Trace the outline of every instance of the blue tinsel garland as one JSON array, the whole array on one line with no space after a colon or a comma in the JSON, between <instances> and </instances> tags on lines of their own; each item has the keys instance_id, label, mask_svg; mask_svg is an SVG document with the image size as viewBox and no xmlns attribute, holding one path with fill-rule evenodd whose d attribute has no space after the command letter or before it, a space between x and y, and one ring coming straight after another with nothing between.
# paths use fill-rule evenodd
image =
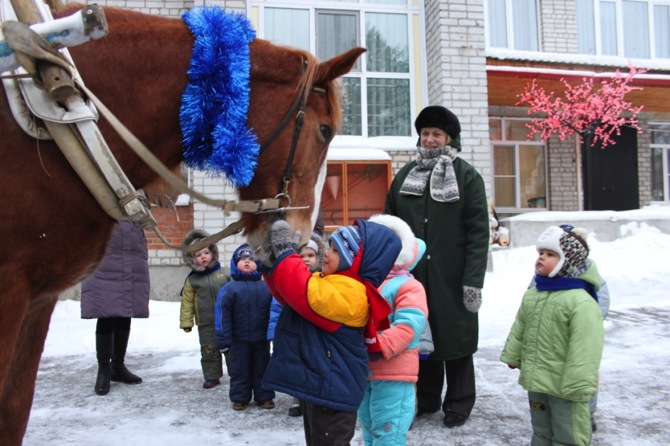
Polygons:
<instances>
[{"instance_id":1,"label":"blue tinsel garland","mask_svg":"<svg viewBox=\"0 0 670 446\"><path fill-rule=\"evenodd\" d=\"M249 44L255 37L255 32L247 18L240 14L231 14L218 7L204 7L190 10L182 16L195 38L188 75L189 81L182 98L180 110L180 119L186 164L190 167L211 171L223 171L228 180L238 188L248 186L253 177L257 162L259 147L255 134L245 126L249 104L250 53Z\"/></svg>"}]
</instances>

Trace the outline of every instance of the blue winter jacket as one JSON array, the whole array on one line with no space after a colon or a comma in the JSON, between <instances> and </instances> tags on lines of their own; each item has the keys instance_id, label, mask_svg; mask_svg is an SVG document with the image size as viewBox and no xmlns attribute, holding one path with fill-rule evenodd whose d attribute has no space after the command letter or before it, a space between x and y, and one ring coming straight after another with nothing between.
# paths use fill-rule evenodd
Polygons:
<instances>
[{"instance_id":1,"label":"blue winter jacket","mask_svg":"<svg viewBox=\"0 0 670 446\"><path fill-rule=\"evenodd\" d=\"M215 309L215 328L217 347L222 348L230 347L233 340L238 341L252 342L265 341L267 333L272 296L266 284L262 279L262 275L259 268L251 274L245 273L239 270L233 259L238 257L234 254L231 258L230 271L233 280L222 287L218 294Z\"/></svg>"},{"instance_id":2,"label":"blue winter jacket","mask_svg":"<svg viewBox=\"0 0 670 446\"><path fill-rule=\"evenodd\" d=\"M310 281L325 281L331 278L311 274L300 258L293 251L279 257L266 280L274 295L286 302L277 323L274 341L274 351L263 380L264 386L293 396L302 400L336 410L351 412L356 412L363 398L367 374L368 356L364 340L364 328L328 321L313 308L309 310L309 292L319 289L316 285L310 286ZM358 220L362 246L360 268L353 273L376 287L383 282L393 265L401 247L400 241L393 231L379 224ZM296 310L291 305L306 313L313 310L314 316L311 321Z\"/></svg>"}]
</instances>

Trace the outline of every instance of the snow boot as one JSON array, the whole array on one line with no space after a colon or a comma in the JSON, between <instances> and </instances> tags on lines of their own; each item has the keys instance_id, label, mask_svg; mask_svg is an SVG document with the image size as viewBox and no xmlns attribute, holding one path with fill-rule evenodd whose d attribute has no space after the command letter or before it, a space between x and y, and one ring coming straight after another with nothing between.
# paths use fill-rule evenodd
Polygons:
<instances>
[{"instance_id":1,"label":"snow boot","mask_svg":"<svg viewBox=\"0 0 670 446\"><path fill-rule=\"evenodd\" d=\"M111 363L113 343L113 333L96 333L96 352L98 364L98 371L94 390L97 395L107 395L110 389L111 367Z\"/></svg>"},{"instance_id":2,"label":"snow boot","mask_svg":"<svg viewBox=\"0 0 670 446\"><path fill-rule=\"evenodd\" d=\"M142 379L129 371L124 364L130 329L122 330L117 329L114 333L114 344L112 360L111 375L111 381L120 382L127 384L138 384L142 382Z\"/></svg>"}]
</instances>

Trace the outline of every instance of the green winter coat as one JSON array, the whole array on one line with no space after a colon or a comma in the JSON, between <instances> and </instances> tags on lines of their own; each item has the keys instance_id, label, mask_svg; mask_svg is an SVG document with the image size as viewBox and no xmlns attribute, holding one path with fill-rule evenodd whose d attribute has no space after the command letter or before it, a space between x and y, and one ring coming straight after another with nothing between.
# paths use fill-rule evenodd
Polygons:
<instances>
[{"instance_id":1,"label":"green winter coat","mask_svg":"<svg viewBox=\"0 0 670 446\"><path fill-rule=\"evenodd\" d=\"M603 348L604 333L601 310L597 302L584 289L574 289L558 291L538 291L536 287L532 287L525 294L501 356L501 361L520 368L519 382L525 390L552 395L575 402L587 402L597 389L598 374ZM599 288L601 279L596 267L594 262L580 278Z\"/></svg>"},{"instance_id":2,"label":"green winter coat","mask_svg":"<svg viewBox=\"0 0 670 446\"><path fill-rule=\"evenodd\" d=\"M459 189L460 200L449 203L432 200L428 186L422 196L400 195L399 190L410 170L416 165L416 161L412 161L401 169L395 177L386 198L385 213L397 216L409 224L416 237L423 239L427 246L426 254L413 270L413 274L425 287L428 299L429 319L435 349L431 359L444 361L463 358L476 352L478 343L478 315L467 311L463 303L463 285L483 288L486 271L489 245L489 214L484 182L474 167L458 157L453 163Z\"/></svg>"}]
</instances>

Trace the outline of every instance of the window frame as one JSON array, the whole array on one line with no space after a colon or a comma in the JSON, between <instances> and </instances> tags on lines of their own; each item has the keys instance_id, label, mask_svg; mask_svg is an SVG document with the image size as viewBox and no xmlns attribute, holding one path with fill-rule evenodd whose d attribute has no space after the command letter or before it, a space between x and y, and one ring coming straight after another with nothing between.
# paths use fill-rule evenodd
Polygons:
<instances>
[{"instance_id":1,"label":"window frame","mask_svg":"<svg viewBox=\"0 0 670 446\"><path fill-rule=\"evenodd\" d=\"M656 149L661 150L662 160L663 198L664 202L670 201L670 143L656 143L652 142L650 137L650 157L652 157L651 161L653 164L653 157L652 152ZM667 132L670 127L670 122L664 122L660 123L649 123L649 128L650 132L658 131ZM654 178L651 178L652 193L653 194ZM653 165L652 163L651 175L653 176L654 172ZM652 201L656 201L652 195Z\"/></svg>"},{"instance_id":2,"label":"window frame","mask_svg":"<svg viewBox=\"0 0 670 446\"><path fill-rule=\"evenodd\" d=\"M535 5L535 26L536 30L535 41L535 49L516 48L515 39L515 31L524 27L515 25L514 9L513 4L514 0L498 0L505 2L505 16L506 46L494 46L492 40L491 31L490 33L491 22L489 18L489 11L492 7L488 4L493 0L486 0L484 6L485 28L486 48L497 48L522 51L542 52L541 38L542 34L542 23L540 17L540 1L536 0L532 0Z\"/></svg>"},{"instance_id":3,"label":"window frame","mask_svg":"<svg viewBox=\"0 0 670 446\"><path fill-rule=\"evenodd\" d=\"M425 100L425 92L417 90L425 83L425 62L417 50L423 53L425 49L423 22L423 4L408 1L404 4L370 3L364 0L353 0L349 2L318 0L283 0L270 2L259 0L250 0L247 4L249 15L256 18L257 37L264 38L265 20L264 8L281 8L307 10L309 14L309 22L310 34L309 51L317 56L317 14L327 14L329 10L338 13L354 13L358 18L358 45L366 47L366 13L401 14L405 16L407 27L408 73L368 71L368 53L362 53L356 68L342 77L359 79L360 85L360 108L360 116L352 115L356 124L360 121L360 130L354 125L352 134L341 132L336 136L336 140L343 138L347 140L362 140L379 136L386 137L405 138L409 141L415 138L413 123L417 110ZM407 135L376 135L374 128L370 128L371 122L368 118L369 81L378 79L389 80L407 80L406 94L409 99L405 109L397 117L410 117L407 123L404 118L397 125L389 127L408 131ZM393 104L387 104L392 109Z\"/></svg>"},{"instance_id":4,"label":"window frame","mask_svg":"<svg viewBox=\"0 0 670 446\"><path fill-rule=\"evenodd\" d=\"M659 55L656 45L657 38L656 29L655 11L657 6L666 6L670 17L670 1L666 0L582 0L590 2L590 10L594 14L590 21L592 25L586 30L578 19L577 21L577 33L578 45L580 49L585 46L581 43L586 39L595 38L594 53L582 52L580 54L608 57L620 57L630 59L652 60L657 58L666 59L670 58ZM649 55L626 55L626 21L624 21L624 3L637 3L646 5L647 35L646 45L649 51ZM615 54L605 53L603 48L607 44L603 36L606 31L603 27L601 13L601 7L603 3L614 4L615 24L615 41L611 42L616 48ZM634 35L639 35L639 28ZM636 22L635 27L639 26Z\"/></svg>"},{"instance_id":5,"label":"window frame","mask_svg":"<svg viewBox=\"0 0 670 446\"><path fill-rule=\"evenodd\" d=\"M513 147L514 151L514 206L505 206L495 202L495 206L498 212L519 213L528 212L545 211L549 209L550 199L549 195L548 156L548 148L546 142L537 139L533 140L517 140L507 139L507 123L512 121L529 123L532 119L524 118L489 117L490 139L491 183L491 195L495 201L496 193L496 179L504 177L511 177L511 175L497 175L495 163L495 146ZM542 147L544 159L544 206L540 207L532 207L526 203L522 203L522 177L520 169L521 165L521 155L523 148L522 146L533 146ZM500 132L500 139L496 139L493 134L491 125L492 121L498 121Z\"/></svg>"}]
</instances>

